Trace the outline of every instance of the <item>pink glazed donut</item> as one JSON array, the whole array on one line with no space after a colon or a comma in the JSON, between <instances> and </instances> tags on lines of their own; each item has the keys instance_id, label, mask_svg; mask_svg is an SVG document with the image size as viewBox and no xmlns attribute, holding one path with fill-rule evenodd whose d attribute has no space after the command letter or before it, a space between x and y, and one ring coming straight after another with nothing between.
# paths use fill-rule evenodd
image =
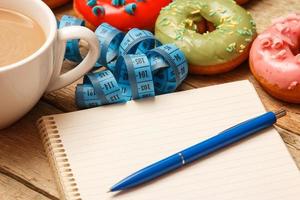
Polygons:
<instances>
[{"instance_id":1,"label":"pink glazed donut","mask_svg":"<svg viewBox=\"0 0 300 200\"><path fill-rule=\"evenodd\" d=\"M255 77L267 92L278 99L293 103L300 103L300 15L296 14L291 14L285 18L280 18L274 21L273 25L264 32L258 36L254 42L250 51L250 56L249 61L251 70Z\"/></svg>"}]
</instances>

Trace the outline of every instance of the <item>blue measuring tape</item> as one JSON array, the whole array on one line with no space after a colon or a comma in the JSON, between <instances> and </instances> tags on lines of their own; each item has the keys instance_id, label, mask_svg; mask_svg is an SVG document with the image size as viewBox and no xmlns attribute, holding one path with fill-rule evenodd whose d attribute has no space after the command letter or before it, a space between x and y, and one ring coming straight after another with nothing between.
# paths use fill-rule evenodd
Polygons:
<instances>
[{"instance_id":1,"label":"blue measuring tape","mask_svg":"<svg viewBox=\"0 0 300 200\"><path fill-rule=\"evenodd\" d=\"M102 71L95 73L90 73L85 76L82 84L78 84L76 88L76 103L79 108L86 108L98 106L106 104L125 102L122 96L121 88L119 86L116 80L113 75L109 70L104 70L106 71Z\"/></svg>"},{"instance_id":2,"label":"blue measuring tape","mask_svg":"<svg viewBox=\"0 0 300 200\"><path fill-rule=\"evenodd\" d=\"M161 45L160 41L159 41L154 37L152 33L146 30L140 30L136 28L133 28L126 34L120 45L119 52L120 55L133 54L138 54L145 53L149 50Z\"/></svg>"},{"instance_id":3,"label":"blue measuring tape","mask_svg":"<svg viewBox=\"0 0 300 200\"><path fill-rule=\"evenodd\" d=\"M106 23L104 23L96 29L95 33L99 41L99 45L101 49L101 51L100 56L96 65L99 66L105 66L113 72L114 72L115 68L115 62L118 56L119 52L119 47L125 35L124 33Z\"/></svg>"},{"instance_id":4,"label":"blue measuring tape","mask_svg":"<svg viewBox=\"0 0 300 200\"><path fill-rule=\"evenodd\" d=\"M173 44L162 45L154 36L151 32L144 30L132 29L126 34L113 27L106 23L102 23L96 30L95 33L98 37L101 53L96 65L97 67L104 66L108 69L102 71L98 70L90 73L85 76L82 84L78 84L76 88L76 103L79 108L88 108L107 104L125 102L129 100L155 96L157 94L163 94L175 91L187 76L188 72L188 65L185 57L182 51ZM72 21L74 17L64 18ZM79 48L74 45L73 48ZM69 22L70 24L76 22Z\"/></svg>"},{"instance_id":5,"label":"blue measuring tape","mask_svg":"<svg viewBox=\"0 0 300 200\"><path fill-rule=\"evenodd\" d=\"M182 51L173 44L167 44L169 45L164 45L157 48L151 50L147 52L152 68L154 79L155 90L156 94L162 94L172 92L176 90L176 89L183 81L187 77L188 71L188 65L185 57Z\"/></svg>"},{"instance_id":6,"label":"blue measuring tape","mask_svg":"<svg viewBox=\"0 0 300 200\"><path fill-rule=\"evenodd\" d=\"M122 90L122 94L125 100L128 101L132 99L136 99L148 97L155 96L154 86L152 74L152 69L149 60L145 54L130 54L121 56L117 59L116 66L115 76L118 83Z\"/></svg>"},{"instance_id":7,"label":"blue measuring tape","mask_svg":"<svg viewBox=\"0 0 300 200\"><path fill-rule=\"evenodd\" d=\"M79 40L68 40L66 44L66 47L65 58L71 61L76 62L81 62L83 58L82 57L80 53L79 46ZM83 20L70 16L64 15L58 23L59 30L60 28L71 26L85 26L85 22Z\"/></svg>"}]
</instances>

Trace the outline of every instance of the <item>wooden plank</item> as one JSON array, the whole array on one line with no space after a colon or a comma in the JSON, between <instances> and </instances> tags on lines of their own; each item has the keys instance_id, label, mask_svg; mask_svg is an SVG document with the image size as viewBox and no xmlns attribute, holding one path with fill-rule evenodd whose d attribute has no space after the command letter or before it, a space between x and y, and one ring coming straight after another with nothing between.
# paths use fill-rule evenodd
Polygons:
<instances>
[{"instance_id":1,"label":"wooden plank","mask_svg":"<svg viewBox=\"0 0 300 200\"><path fill-rule=\"evenodd\" d=\"M30 114L12 127L6 130L0 132L0 173L0 199L58 199L58 194L53 176L36 129L34 125L37 118L43 115L59 113L60 111L45 103L40 102ZM288 116L284 118L278 123L277 128L286 143L299 168L300 164L300 115L300 109L298 105L287 104L274 99L265 93L250 74L247 63L244 63L241 67L231 72L225 74L214 76L189 76L188 80L178 90L185 90L197 87L201 87L249 78L254 84L263 102L267 109L275 109L284 106L288 109ZM266 28L270 23L272 17L285 15L290 12L300 10L300 5L297 0L290 0L286 1L276 0L264 0L262 1L252 1L245 6L252 14L257 23L258 31L260 32ZM47 95L43 98L65 111L73 111L77 109L74 102L75 85L82 81L80 80L75 83L63 89ZM59 18L64 14L69 14L74 15L72 8L72 3L67 5L54 11ZM64 68L66 70L72 68L74 64L66 62Z\"/></svg>"},{"instance_id":2,"label":"wooden plank","mask_svg":"<svg viewBox=\"0 0 300 200\"><path fill-rule=\"evenodd\" d=\"M54 9L53 12L55 13L56 17L61 18L61 16L65 15L69 15L76 16L76 15L73 9L73 4L71 3L73 2L69 3L61 7Z\"/></svg>"},{"instance_id":3,"label":"wooden plank","mask_svg":"<svg viewBox=\"0 0 300 200\"><path fill-rule=\"evenodd\" d=\"M3 200L50 200L50 199L41 194L36 192L25 186L19 182L5 175L1 174L0 175L0 199Z\"/></svg>"},{"instance_id":4,"label":"wooden plank","mask_svg":"<svg viewBox=\"0 0 300 200\"><path fill-rule=\"evenodd\" d=\"M275 126L275 127L280 134L283 139L285 142L287 144L291 146L296 150L294 151L298 150L299 152L298 156L299 154L300 156L300 135L296 134L292 132L282 128L278 126ZM300 158L300 157L298 158L299 160Z\"/></svg>"},{"instance_id":5,"label":"wooden plank","mask_svg":"<svg viewBox=\"0 0 300 200\"><path fill-rule=\"evenodd\" d=\"M279 17L286 16L291 13L299 13L300 7L299 0L249 0L251 1L244 6L252 15L257 24L257 28L258 32L261 32L271 25L272 20Z\"/></svg>"},{"instance_id":6,"label":"wooden plank","mask_svg":"<svg viewBox=\"0 0 300 200\"><path fill-rule=\"evenodd\" d=\"M47 104L40 102L29 114L10 128L0 131L0 172L12 177L30 188L37 191L50 199L58 199L58 193L55 181L46 156L35 125L36 121L40 116L62 112ZM9 186L14 188L14 185Z\"/></svg>"}]
</instances>

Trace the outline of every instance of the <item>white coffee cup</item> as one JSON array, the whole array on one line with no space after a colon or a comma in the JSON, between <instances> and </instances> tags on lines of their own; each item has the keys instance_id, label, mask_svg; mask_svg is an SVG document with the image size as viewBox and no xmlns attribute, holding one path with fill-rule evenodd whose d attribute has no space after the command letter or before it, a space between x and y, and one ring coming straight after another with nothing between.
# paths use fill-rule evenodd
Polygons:
<instances>
[{"instance_id":1,"label":"white coffee cup","mask_svg":"<svg viewBox=\"0 0 300 200\"><path fill-rule=\"evenodd\" d=\"M81 77L93 67L99 55L99 44L95 34L87 28L78 26L68 27L58 30L55 16L47 5L40 0L0 0L0 8L12 10L22 13L37 21L44 31L46 35L46 40L40 49L28 57L16 63L9 65L0 68L0 129L7 127L19 119L29 111L39 100L44 93L59 89L73 82ZM81 39L87 42L89 46L89 52L82 62L75 68L63 74L61 72L65 49L65 42L70 39Z\"/></svg>"}]
</instances>

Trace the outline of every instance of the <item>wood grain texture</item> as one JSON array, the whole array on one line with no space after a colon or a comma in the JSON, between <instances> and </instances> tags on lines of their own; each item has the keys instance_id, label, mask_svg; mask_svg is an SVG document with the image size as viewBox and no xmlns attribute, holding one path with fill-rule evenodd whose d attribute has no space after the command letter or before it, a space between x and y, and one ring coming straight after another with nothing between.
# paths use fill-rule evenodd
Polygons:
<instances>
[{"instance_id":1,"label":"wood grain texture","mask_svg":"<svg viewBox=\"0 0 300 200\"><path fill-rule=\"evenodd\" d=\"M245 4L244 7L250 12L257 24L257 29L259 33L266 29L267 27L271 25L273 19L275 19L279 17L288 15L290 13L299 13L300 7L300 5L299 0L250 0L249 3Z\"/></svg>"},{"instance_id":2,"label":"wood grain texture","mask_svg":"<svg viewBox=\"0 0 300 200\"><path fill-rule=\"evenodd\" d=\"M37 119L42 116L62 112L51 106L41 101L29 114L10 128L0 131L0 173L5 174L18 181L27 187L38 192L51 199L58 199L58 194L55 181L46 156L35 125ZM6 190L1 185L0 190ZM11 190L13 190L14 185L11 185Z\"/></svg>"},{"instance_id":3,"label":"wood grain texture","mask_svg":"<svg viewBox=\"0 0 300 200\"><path fill-rule=\"evenodd\" d=\"M60 19L62 17L60 16L67 15L71 15L76 16L75 12L74 12L72 3L69 3L64 6L54 9L53 12L54 12L56 17Z\"/></svg>"},{"instance_id":4,"label":"wood grain texture","mask_svg":"<svg viewBox=\"0 0 300 200\"><path fill-rule=\"evenodd\" d=\"M0 199L9 200L17 199L20 200L27 199L58 200L58 195L56 185L40 140L34 125L37 118L43 115L53 114L61 112L58 108L64 111L73 111L77 110L74 101L74 92L77 83L81 82L81 79L71 85L60 90L44 96L44 100L48 103L40 102L25 118L7 130L0 131ZM255 86L257 91L265 106L268 110L272 110L282 107L286 107L288 111L287 117L283 118L277 123L276 128L280 133L299 168L300 168L300 109L299 105L290 104L279 101L271 97L263 91L250 73L247 62L246 62L239 67L231 72L220 75L212 76L198 76L190 75L186 81L178 90L184 90L235 81L245 79L249 79ZM257 23L258 31L260 32L270 25L272 19L276 16L287 15L289 12L300 11L300 5L299 0L253 0L244 6L250 11ZM55 10L56 16L60 17L64 14L69 14L74 15L71 3L61 8ZM72 69L74 64L66 61L64 65L64 70ZM47 104L53 104L56 108Z\"/></svg>"},{"instance_id":5,"label":"wood grain texture","mask_svg":"<svg viewBox=\"0 0 300 200\"><path fill-rule=\"evenodd\" d=\"M50 200L50 199L39 193L34 191L17 181L7 176L0 174L0 199L3 200Z\"/></svg>"}]
</instances>

